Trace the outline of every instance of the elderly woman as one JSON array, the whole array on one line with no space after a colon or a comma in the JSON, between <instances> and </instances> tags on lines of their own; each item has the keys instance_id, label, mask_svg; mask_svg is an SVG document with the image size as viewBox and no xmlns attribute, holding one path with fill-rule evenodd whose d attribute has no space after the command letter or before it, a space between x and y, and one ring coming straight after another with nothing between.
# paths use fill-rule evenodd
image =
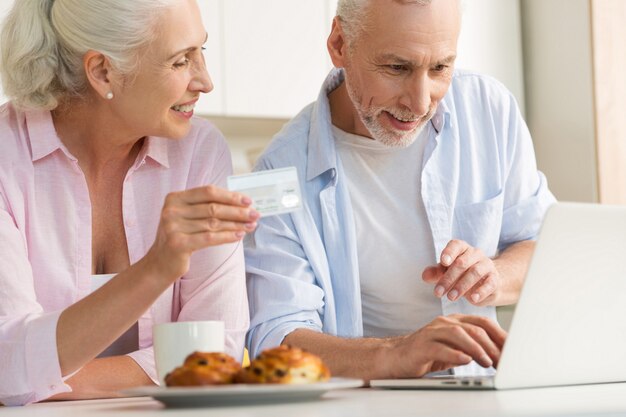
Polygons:
<instances>
[{"instance_id":1,"label":"elderly woman","mask_svg":"<svg viewBox=\"0 0 626 417\"><path fill-rule=\"evenodd\" d=\"M7 405L22 404L48 399L74 399L112 396L119 389L156 382L151 333L153 323L212 319L226 322L226 352L241 360L244 335L249 325L241 238L255 228L258 215L247 197L221 188L231 171L230 155L222 135L209 122L192 116L198 96L213 89L201 51L207 38L195 0L16 0L1 34L1 75L5 94L12 100L0 109L0 350L0 401Z\"/></svg>"}]
</instances>

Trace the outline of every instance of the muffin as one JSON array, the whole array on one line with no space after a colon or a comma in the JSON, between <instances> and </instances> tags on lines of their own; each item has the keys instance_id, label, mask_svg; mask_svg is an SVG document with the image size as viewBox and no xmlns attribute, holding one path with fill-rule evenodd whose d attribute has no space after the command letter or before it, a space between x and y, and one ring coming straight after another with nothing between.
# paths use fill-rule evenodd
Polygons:
<instances>
[{"instance_id":1,"label":"muffin","mask_svg":"<svg viewBox=\"0 0 626 417\"><path fill-rule=\"evenodd\" d=\"M215 352L211 353L201 352L194 352L188 356L182 366L176 368L165 376L165 382L168 387L175 386L189 386L220 385L233 383L237 374L241 371L241 365L233 358L227 354Z\"/></svg>"},{"instance_id":2,"label":"muffin","mask_svg":"<svg viewBox=\"0 0 626 417\"><path fill-rule=\"evenodd\" d=\"M251 361L250 366L242 369L236 378L236 382L249 383L306 384L327 381L330 377L330 372L319 357L302 349L285 345L263 351L258 357Z\"/></svg>"}]
</instances>

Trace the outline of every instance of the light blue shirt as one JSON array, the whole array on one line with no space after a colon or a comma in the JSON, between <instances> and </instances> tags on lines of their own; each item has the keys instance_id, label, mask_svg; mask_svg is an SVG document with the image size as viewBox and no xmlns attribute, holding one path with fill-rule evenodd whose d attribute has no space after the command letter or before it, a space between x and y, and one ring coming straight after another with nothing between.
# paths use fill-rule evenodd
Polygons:
<instances>
[{"instance_id":1,"label":"light blue shirt","mask_svg":"<svg viewBox=\"0 0 626 417\"><path fill-rule=\"evenodd\" d=\"M261 218L255 232L246 238L245 247L251 326L247 336L247 345L253 357L265 349L279 345L287 334L301 327L342 337L361 337L363 333L356 236L350 198L332 132L328 94L343 81L342 70L333 70L325 81L317 101L308 106L279 132L259 159L255 171L293 166L297 168L305 208L290 214ZM537 170L531 137L513 96L498 82L491 78L473 73L457 71L428 128L430 132L422 162L422 181L421 192L433 238L437 258L451 239L462 239L491 257L515 242L535 238L546 210L555 200L548 189L544 175ZM460 313L486 316L496 320L494 307L477 307L463 299L453 302L444 297L441 301L444 315ZM482 374L485 370L474 364L456 369L458 374Z\"/></svg>"}]
</instances>

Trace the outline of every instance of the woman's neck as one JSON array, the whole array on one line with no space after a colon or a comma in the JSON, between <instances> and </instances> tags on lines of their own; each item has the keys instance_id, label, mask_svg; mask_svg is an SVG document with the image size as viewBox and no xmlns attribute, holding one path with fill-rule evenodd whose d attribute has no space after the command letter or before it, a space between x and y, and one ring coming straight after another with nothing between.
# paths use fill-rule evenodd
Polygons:
<instances>
[{"instance_id":1,"label":"woman's neck","mask_svg":"<svg viewBox=\"0 0 626 417\"><path fill-rule=\"evenodd\" d=\"M143 143L143 137L134 137L129 132L125 132L121 129L108 109L93 101L76 99L62 104L51 112L56 132L59 138L71 154L77 158L80 165L86 175L90 173L96 175L101 172L123 169L127 171L134 162Z\"/></svg>"}]
</instances>

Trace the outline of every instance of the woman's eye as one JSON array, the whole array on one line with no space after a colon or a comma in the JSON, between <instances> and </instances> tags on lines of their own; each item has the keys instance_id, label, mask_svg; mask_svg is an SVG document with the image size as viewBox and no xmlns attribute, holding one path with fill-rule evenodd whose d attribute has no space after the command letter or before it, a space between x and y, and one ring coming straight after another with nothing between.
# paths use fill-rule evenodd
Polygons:
<instances>
[{"instance_id":1,"label":"woman's eye","mask_svg":"<svg viewBox=\"0 0 626 417\"><path fill-rule=\"evenodd\" d=\"M184 67L188 65L190 61L188 58L184 58L184 60L174 63L174 67L176 68L180 68Z\"/></svg>"}]
</instances>

